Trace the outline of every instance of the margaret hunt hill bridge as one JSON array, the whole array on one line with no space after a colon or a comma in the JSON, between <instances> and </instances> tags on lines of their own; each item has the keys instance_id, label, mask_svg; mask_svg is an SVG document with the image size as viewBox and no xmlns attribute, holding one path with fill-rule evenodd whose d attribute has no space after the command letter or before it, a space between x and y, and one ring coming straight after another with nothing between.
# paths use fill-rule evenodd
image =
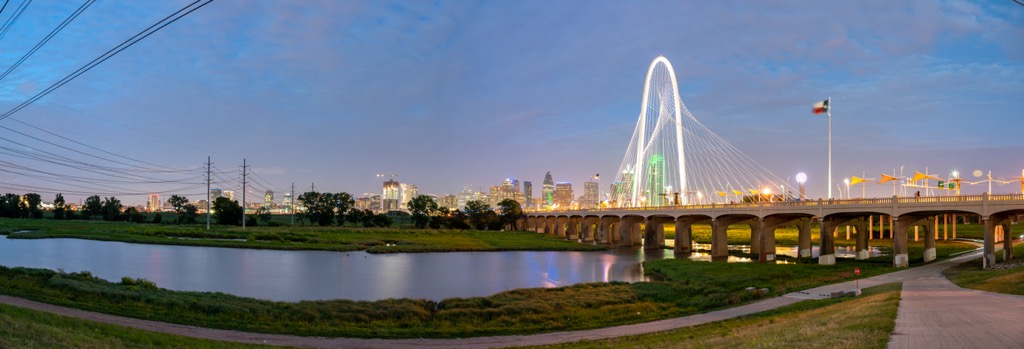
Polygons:
<instances>
[{"instance_id":1,"label":"margaret hunt hill bridge","mask_svg":"<svg viewBox=\"0 0 1024 349\"><path fill-rule=\"evenodd\" d=\"M692 252L692 225L709 224L712 231L711 258L728 258L727 229L730 225L745 224L750 226L751 253L758 255L761 261L775 261L775 232L777 228L791 226L798 229L798 257L811 258L811 221L818 221L820 228L819 264L835 264L834 235L840 226L852 226L856 234L856 259L868 259L868 240L876 222L883 237L886 224L893 242L893 264L897 267L908 267L908 231L924 232L924 262L934 260L939 221L956 220L957 215L977 215L984 226L983 264L987 268L995 263L995 243L1002 240L1004 260L1012 259L1011 218L1024 212L1024 195L979 195L829 200L803 200L787 196L784 182L701 124L686 108L679 97L677 80L671 64L665 57L658 57L651 64L646 75L639 119L614 183L610 203L595 209L527 212L523 222L526 229L576 240L623 246L643 245L647 250L665 247L664 228L667 223L675 226L675 253Z\"/></svg>"}]
</instances>

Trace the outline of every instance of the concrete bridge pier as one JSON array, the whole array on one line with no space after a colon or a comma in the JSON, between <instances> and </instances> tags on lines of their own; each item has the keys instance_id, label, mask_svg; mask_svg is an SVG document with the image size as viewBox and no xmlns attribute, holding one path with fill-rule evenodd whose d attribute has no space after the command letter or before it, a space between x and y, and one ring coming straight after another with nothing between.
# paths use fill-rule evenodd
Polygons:
<instances>
[{"instance_id":1,"label":"concrete bridge pier","mask_svg":"<svg viewBox=\"0 0 1024 349\"><path fill-rule=\"evenodd\" d=\"M674 253L691 253L693 245L692 240L692 225L695 221L685 218L675 218L675 240Z\"/></svg>"},{"instance_id":2,"label":"concrete bridge pier","mask_svg":"<svg viewBox=\"0 0 1024 349\"><path fill-rule=\"evenodd\" d=\"M834 218L825 218L820 220L820 234L819 257L819 264L826 265L834 265L835 263L834 232L839 224Z\"/></svg>"},{"instance_id":3,"label":"concrete bridge pier","mask_svg":"<svg viewBox=\"0 0 1024 349\"><path fill-rule=\"evenodd\" d=\"M984 223L983 267L987 269L995 265L995 256L996 226L1001 227L1002 233L1003 251L1004 262L1012 259L1012 243L1013 239L1011 229L1011 220L1012 214L1007 213L995 214L988 216L981 216Z\"/></svg>"},{"instance_id":4,"label":"concrete bridge pier","mask_svg":"<svg viewBox=\"0 0 1024 349\"><path fill-rule=\"evenodd\" d=\"M856 260L864 260L869 258L869 252L867 248L867 242L872 231L866 226L863 218L860 218L855 221L854 226L856 233Z\"/></svg>"},{"instance_id":5,"label":"concrete bridge pier","mask_svg":"<svg viewBox=\"0 0 1024 349\"><path fill-rule=\"evenodd\" d=\"M893 216L893 228L892 232L893 236L893 241L894 267L901 268L909 267L908 242L907 230L910 225L910 218L902 218Z\"/></svg>"},{"instance_id":6,"label":"concrete bridge pier","mask_svg":"<svg viewBox=\"0 0 1024 349\"><path fill-rule=\"evenodd\" d=\"M554 228L554 235L557 237L565 237L565 229L568 221L568 217L557 217L555 221Z\"/></svg>"},{"instance_id":7,"label":"concrete bridge pier","mask_svg":"<svg viewBox=\"0 0 1024 349\"><path fill-rule=\"evenodd\" d=\"M555 229L556 217L548 217L545 221L545 226L544 233L548 235L555 235Z\"/></svg>"},{"instance_id":8,"label":"concrete bridge pier","mask_svg":"<svg viewBox=\"0 0 1024 349\"><path fill-rule=\"evenodd\" d=\"M644 237L644 249L648 250L664 248L665 244L664 224L673 220L671 218L659 217L648 217L645 222Z\"/></svg>"},{"instance_id":9,"label":"concrete bridge pier","mask_svg":"<svg viewBox=\"0 0 1024 349\"><path fill-rule=\"evenodd\" d=\"M619 242L615 246L633 246L641 244L641 237L640 225L643 221L643 217L623 217L620 223L618 238Z\"/></svg>"},{"instance_id":10,"label":"concrete bridge pier","mask_svg":"<svg viewBox=\"0 0 1024 349\"><path fill-rule=\"evenodd\" d=\"M579 218L575 217L570 217L567 219L566 236L567 240L574 241L579 239L578 232L578 227L580 223Z\"/></svg>"},{"instance_id":11,"label":"concrete bridge pier","mask_svg":"<svg viewBox=\"0 0 1024 349\"><path fill-rule=\"evenodd\" d=\"M600 218L600 221L598 227L598 232L597 241L602 244L610 244L613 242L611 233L615 223L619 221L619 217L609 216Z\"/></svg>"},{"instance_id":12,"label":"concrete bridge pier","mask_svg":"<svg viewBox=\"0 0 1024 349\"><path fill-rule=\"evenodd\" d=\"M1013 241L1013 237L1011 231L1011 224L1007 222L1003 224L1003 252L1004 262L1010 261L1013 257L1013 247L1012 243Z\"/></svg>"},{"instance_id":13,"label":"concrete bridge pier","mask_svg":"<svg viewBox=\"0 0 1024 349\"><path fill-rule=\"evenodd\" d=\"M760 255L762 251L762 243L763 223L763 219L753 219L749 224L751 234L750 239L751 239L750 250L750 254Z\"/></svg>"},{"instance_id":14,"label":"concrete bridge pier","mask_svg":"<svg viewBox=\"0 0 1024 349\"><path fill-rule=\"evenodd\" d=\"M757 220L757 225L760 231L759 234L760 240L759 244L760 248L759 257L759 262L774 262L776 259L776 251L775 230L780 223L762 218Z\"/></svg>"},{"instance_id":15,"label":"concrete bridge pier","mask_svg":"<svg viewBox=\"0 0 1024 349\"><path fill-rule=\"evenodd\" d=\"M712 230L711 253L712 259L721 258L728 258L728 249L727 230L730 222L726 219L720 218L718 219L713 219L711 224Z\"/></svg>"},{"instance_id":16,"label":"concrete bridge pier","mask_svg":"<svg viewBox=\"0 0 1024 349\"><path fill-rule=\"evenodd\" d=\"M594 240L595 224L597 219L593 217L587 217L582 220L581 238L581 242L593 242Z\"/></svg>"},{"instance_id":17,"label":"concrete bridge pier","mask_svg":"<svg viewBox=\"0 0 1024 349\"><path fill-rule=\"evenodd\" d=\"M932 261L936 259L936 243L938 230L934 228L930 227L927 224L922 227L925 233L924 250L923 259L925 263ZM935 218L937 219L937 215Z\"/></svg>"},{"instance_id":18,"label":"concrete bridge pier","mask_svg":"<svg viewBox=\"0 0 1024 349\"><path fill-rule=\"evenodd\" d=\"M798 258L809 258L812 256L811 243L811 220L808 218L804 218L797 224L798 234Z\"/></svg>"}]
</instances>

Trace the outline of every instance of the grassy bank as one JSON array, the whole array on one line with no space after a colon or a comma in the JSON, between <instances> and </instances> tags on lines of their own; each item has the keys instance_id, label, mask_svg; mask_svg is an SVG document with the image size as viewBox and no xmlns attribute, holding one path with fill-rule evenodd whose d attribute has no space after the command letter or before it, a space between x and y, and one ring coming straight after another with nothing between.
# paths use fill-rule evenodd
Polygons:
<instances>
[{"instance_id":1,"label":"grassy bank","mask_svg":"<svg viewBox=\"0 0 1024 349\"><path fill-rule=\"evenodd\" d=\"M944 271L944 275L955 284L961 287L991 292L1024 295L1024 264L1018 264L1011 268L988 270L982 270L982 263L981 258L955 266ZM1014 259L1021 259L1024 255L1024 244L1018 243L1013 250ZM997 262L1002 262L1002 251L996 251Z\"/></svg>"},{"instance_id":2,"label":"grassy bank","mask_svg":"<svg viewBox=\"0 0 1024 349\"><path fill-rule=\"evenodd\" d=\"M341 300L290 302L273 302L217 293L183 292L160 289L148 282L128 279L115 283L95 278L87 273L61 273L48 270L0 267L0 292L48 303L137 318L223 329L314 336L377 337L381 338L452 337L516 334L585 329L649 321L692 314L737 305L767 297L835 282L853 280L853 268L861 268L862 278L892 271L891 258L882 257L863 261L841 259L838 264L829 266L810 264L713 263L682 260L655 260L644 263L645 271L658 281L630 284L618 282L582 284L566 287L511 290L486 297L454 298L439 301L408 299L393 299L371 302ZM965 245L940 243L939 257L972 247ZM922 248L911 249L912 263L920 263ZM745 287L768 288L768 294L749 292Z\"/></svg>"},{"instance_id":3,"label":"grassy bank","mask_svg":"<svg viewBox=\"0 0 1024 349\"><path fill-rule=\"evenodd\" d=\"M866 289L861 297L831 300L807 301L750 316L659 333L549 346L546 348L612 348L663 347L674 348L697 347L740 347L744 346L821 348L840 344L845 347L864 348L879 348L884 347L893 328L899 300L900 284L889 284ZM199 348L256 348L261 346L195 339L132 329L8 306L0 304L0 347L37 348L72 347L105 348L155 348L176 347Z\"/></svg>"},{"instance_id":4,"label":"grassy bank","mask_svg":"<svg viewBox=\"0 0 1024 349\"><path fill-rule=\"evenodd\" d=\"M50 314L43 312L19 308L0 304L0 348L166 348L170 347L187 348L271 348L268 346L260 346L189 338L139 330Z\"/></svg>"},{"instance_id":5,"label":"grassy bank","mask_svg":"<svg viewBox=\"0 0 1024 349\"><path fill-rule=\"evenodd\" d=\"M900 298L901 284L888 284L865 289L861 297L830 300L806 301L777 309L740 318L664 332L594 341L588 341L547 346L541 348L738 348L747 347L770 348L827 348L832 347L855 348L885 348L895 324Z\"/></svg>"},{"instance_id":6,"label":"grassy bank","mask_svg":"<svg viewBox=\"0 0 1024 349\"><path fill-rule=\"evenodd\" d=\"M209 232L204 226L190 225L139 224L123 222L34 220L26 219L0 219L0 234L7 234L11 238L29 239L40 238L70 238L152 244L285 250L316 250L339 251L365 250L371 253L528 250L533 251L581 251L604 250L603 246L581 244L546 235L527 232L513 232L371 228L339 227L301 227L293 226L271 227L251 227L244 230L239 227L214 226Z\"/></svg>"}]
</instances>

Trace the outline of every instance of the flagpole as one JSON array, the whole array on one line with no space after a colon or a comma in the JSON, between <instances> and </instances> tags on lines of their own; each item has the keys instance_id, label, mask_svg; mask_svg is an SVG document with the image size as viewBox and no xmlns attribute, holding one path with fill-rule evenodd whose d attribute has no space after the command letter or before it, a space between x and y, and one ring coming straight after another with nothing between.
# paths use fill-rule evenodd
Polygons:
<instances>
[{"instance_id":1,"label":"flagpole","mask_svg":"<svg viewBox=\"0 0 1024 349\"><path fill-rule=\"evenodd\" d=\"M832 199L832 162L831 129L831 108L830 97L828 97L826 104L826 108L828 123L828 131L827 129L828 137L828 199Z\"/></svg>"}]
</instances>

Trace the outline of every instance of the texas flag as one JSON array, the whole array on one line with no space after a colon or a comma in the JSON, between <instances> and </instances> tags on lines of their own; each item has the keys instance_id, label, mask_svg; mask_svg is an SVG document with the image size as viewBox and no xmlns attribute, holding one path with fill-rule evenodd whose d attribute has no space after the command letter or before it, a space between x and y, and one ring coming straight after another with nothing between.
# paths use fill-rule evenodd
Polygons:
<instances>
[{"instance_id":1,"label":"texas flag","mask_svg":"<svg viewBox=\"0 0 1024 349\"><path fill-rule=\"evenodd\" d=\"M829 100L823 100L825 101L818 102L813 106L812 110L814 114L819 114L828 112L829 108Z\"/></svg>"}]
</instances>

